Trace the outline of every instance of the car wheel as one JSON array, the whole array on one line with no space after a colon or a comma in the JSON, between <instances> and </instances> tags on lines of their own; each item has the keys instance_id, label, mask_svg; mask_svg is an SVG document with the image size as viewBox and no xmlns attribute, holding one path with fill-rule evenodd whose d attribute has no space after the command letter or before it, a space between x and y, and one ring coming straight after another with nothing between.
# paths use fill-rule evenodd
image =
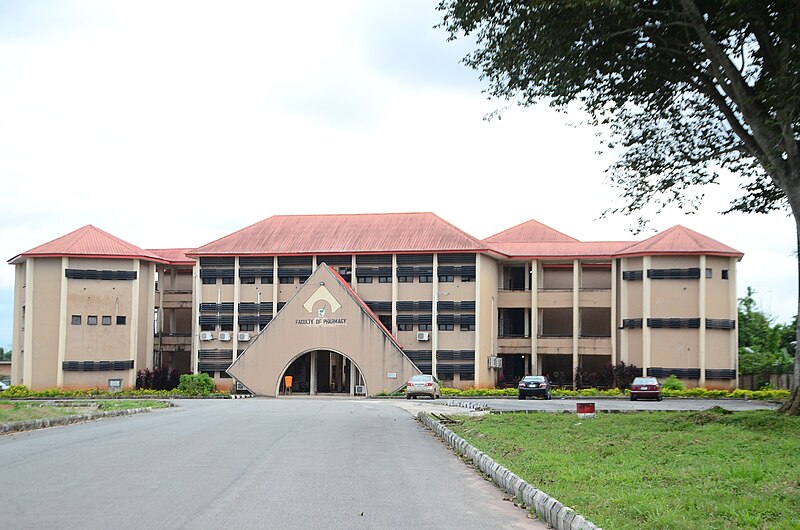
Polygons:
<instances>
[{"instance_id":1,"label":"car wheel","mask_svg":"<svg viewBox=\"0 0 800 530\"><path fill-rule=\"evenodd\" d=\"M631 402L632 401L636 401L636 397L632 395L630 397Z\"/></svg>"},{"instance_id":2,"label":"car wheel","mask_svg":"<svg viewBox=\"0 0 800 530\"><path fill-rule=\"evenodd\" d=\"M657 401L662 401L663 397L660 395L657 396Z\"/></svg>"},{"instance_id":3,"label":"car wheel","mask_svg":"<svg viewBox=\"0 0 800 530\"><path fill-rule=\"evenodd\" d=\"M411 395L406 395L406 399L409 400L411 399Z\"/></svg>"},{"instance_id":4,"label":"car wheel","mask_svg":"<svg viewBox=\"0 0 800 530\"><path fill-rule=\"evenodd\" d=\"M548 400L552 399L552 396L550 392L549 391L546 395L546 399Z\"/></svg>"},{"instance_id":5,"label":"car wheel","mask_svg":"<svg viewBox=\"0 0 800 530\"><path fill-rule=\"evenodd\" d=\"M518 397L519 400L525 400L525 396L521 394L519 394Z\"/></svg>"}]
</instances>

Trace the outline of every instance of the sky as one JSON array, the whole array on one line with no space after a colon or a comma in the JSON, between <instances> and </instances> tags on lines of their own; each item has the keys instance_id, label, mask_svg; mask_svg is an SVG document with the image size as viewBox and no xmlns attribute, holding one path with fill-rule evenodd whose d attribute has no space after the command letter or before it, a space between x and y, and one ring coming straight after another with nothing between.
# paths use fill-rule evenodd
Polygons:
<instances>
[{"instance_id":1,"label":"sky","mask_svg":"<svg viewBox=\"0 0 800 530\"><path fill-rule=\"evenodd\" d=\"M459 63L474 44L468 39L448 42L433 0L251 1L211 1L0 0L0 254L5 260L90 223L141 248L197 247L275 214L432 212L481 240L532 218L580 240L639 240L679 223L742 251L737 289L755 288L757 303L778 322L788 322L797 312L797 271L794 222L785 213L720 215L735 191L734 184L708 189L704 207L692 216L677 209L651 215L649 231L635 236L629 230L636 220L622 216L599 218L607 208L619 202L619 191L610 186L603 171L613 162L613 153L599 154L597 131L582 125L579 109L559 114L545 104L524 108L487 98L478 73ZM0 267L0 347L11 347L14 267ZM505 108L500 119L485 120L490 112Z\"/></svg>"}]
</instances>

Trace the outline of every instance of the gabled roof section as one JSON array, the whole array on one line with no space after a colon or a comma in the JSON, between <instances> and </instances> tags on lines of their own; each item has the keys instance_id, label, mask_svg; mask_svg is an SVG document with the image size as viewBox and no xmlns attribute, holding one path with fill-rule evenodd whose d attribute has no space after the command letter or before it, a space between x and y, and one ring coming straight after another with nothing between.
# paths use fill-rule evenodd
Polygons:
<instances>
[{"instance_id":1,"label":"gabled roof section","mask_svg":"<svg viewBox=\"0 0 800 530\"><path fill-rule=\"evenodd\" d=\"M619 251L630 246L633 242L627 241L611 241L585 242L576 241L572 242L513 243L499 243L492 246L494 250L514 259L519 258L531 259L548 258L586 258L609 259L617 255Z\"/></svg>"},{"instance_id":2,"label":"gabled roof section","mask_svg":"<svg viewBox=\"0 0 800 530\"><path fill-rule=\"evenodd\" d=\"M92 225L87 225L58 238L29 250L11 259L8 263L15 263L30 257L61 257L65 256L118 259L141 259L158 262L165 262L162 257L120 239Z\"/></svg>"},{"instance_id":3,"label":"gabled roof section","mask_svg":"<svg viewBox=\"0 0 800 530\"><path fill-rule=\"evenodd\" d=\"M194 258L190 258L185 254L193 250L192 248L172 248L168 249L149 249L147 250L159 256L170 264L173 265L192 265L196 262Z\"/></svg>"},{"instance_id":4,"label":"gabled roof section","mask_svg":"<svg viewBox=\"0 0 800 530\"><path fill-rule=\"evenodd\" d=\"M674 255L688 254L697 255L701 254L737 257L741 258L743 253L706 236L680 225L676 225L645 240L634 244L620 251L617 255L626 256L663 254Z\"/></svg>"},{"instance_id":5,"label":"gabled roof section","mask_svg":"<svg viewBox=\"0 0 800 530\"><path fill-rule=\"evenodd\" d=\"M189 257L215 255L275 255L298 254L379 253L450 252L479 252L489 250L486 244L462 231L434 214L420 213L326 215L280 215L271 217L189 252Z\"/></svg>"},{"instance_id":6,"label":"gabled roof section","mask_svg":"<svg viewBox=\"0 0 800 530\"><path fill-rule=\"evenodd\" d=\"M535 220L530 220L484 239L485 243L507 243L562 242L577 242L577 240Z\"/></svg>"}]
</instances>

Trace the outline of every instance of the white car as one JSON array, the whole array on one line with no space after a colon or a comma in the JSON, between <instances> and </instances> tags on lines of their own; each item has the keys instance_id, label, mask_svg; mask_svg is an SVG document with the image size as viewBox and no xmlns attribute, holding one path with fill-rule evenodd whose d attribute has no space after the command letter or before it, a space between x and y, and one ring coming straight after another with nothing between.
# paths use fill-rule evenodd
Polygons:
<instances>
[{"instance_id":1,"label":"white car","mask_svg":"<svg viewBox=\"0 0 800 530\"><path fill-rule=\"evenodd\" d=\"M431 375L420 374L411 377L406 386L406 398L409 399L422 395L426 395L434 399L441 397L440 389L440 385L436 378Z\"/></svg>"},{"instance_id":2,"label":"white car","mask_svg":"<svg viewBox=\"0 0 800 530\"><path fill-rule=\"evenodd\" d=\"M9 381L5 380L0 380L0 392L4 391L10 387Z\"/></svg>"}]
</instances>

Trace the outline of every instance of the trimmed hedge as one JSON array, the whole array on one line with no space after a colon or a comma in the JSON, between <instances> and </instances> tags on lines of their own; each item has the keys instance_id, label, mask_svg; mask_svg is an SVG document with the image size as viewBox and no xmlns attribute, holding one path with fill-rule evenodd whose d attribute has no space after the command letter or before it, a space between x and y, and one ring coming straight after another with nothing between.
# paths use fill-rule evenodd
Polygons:
<instances>
[{"instance_id":1,"label":"trimmed hedge","mask_svg":"<svg viewBox=\"0 0 800 530\"><path fill-rule=\"evenodd\" d=\"M167 398L193 397L197 394L184 393L177 390L165 390L133 389L116 392L110 392L96 388L76 389L70 389L52 388L39 391L33 391L22 385L15 385L0 393L0 398L99 398L129 398L144 397ZM216 391L208 395L215 397L222 397L229 396L230 392L222 391Z\"/></svg>"},{"instance_id":2,"label":"trimmed hedge","mask_svg":"<svg viewBox=\"0 0 800 530\"><path fill-rule=\"evenodd\" d=\"M744 390L738 389L733 391L698 388L679 390L662 389L662 393L665 397L738 399L759 400L787 400L790 394L788 390ZM461 390L450 388L441 388L441 395L451 397L475 397L518 396L518 390L514 388L496 389L478 389L470 388ZM618 389L601 390L589 389L574 390L556 389L552 390L552 395L556 397L575 397L628 396L628 391L623 392Z\"/></svg>"}]
</instances>

